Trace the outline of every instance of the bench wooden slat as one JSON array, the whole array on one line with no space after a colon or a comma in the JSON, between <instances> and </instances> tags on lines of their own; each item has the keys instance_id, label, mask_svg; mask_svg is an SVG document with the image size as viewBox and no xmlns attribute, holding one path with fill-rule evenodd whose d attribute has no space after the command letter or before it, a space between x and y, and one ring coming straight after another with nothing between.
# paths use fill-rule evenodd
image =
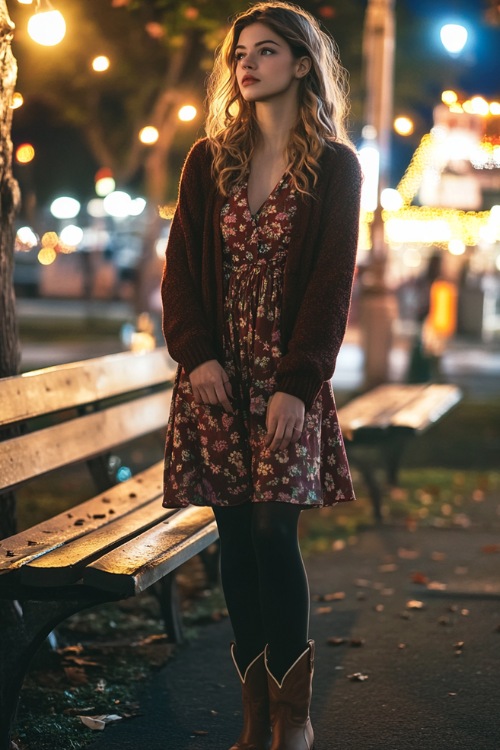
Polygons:
<instances>
[{"instance_id":1,"label":"bench wooden slat","mask_svg":"<svg viewBox=\"0 0 500 750\"><path fill-rule=\"evenodd\" d=\"M160 496L121 518L39 557L21 568L20 573L20 582L25 585L46 586L59 586L77 582L81 577L83 568L89 563L158 523L178 511L162 508Z\"/></svg>"},{"instance_id":2,"label":"bench wooden slat","mask_svg":"<svg viewBox=\"0 0 500 750\"><path fill-rule=\"evenodd\" d=\"M155 498L159 498L162 492L163 461L161 461L127 481L114 487L35 526L8 538L0 540L0 581L7 577L9 573L34 560L48 552L83 536L110 523Z\"/></svg>"},{"instance_id":3,"label":"bench wooden slat","mask_svg":"<svg viewBox=\"0 0 500 750\"><path fill-rule=\"evenodd\" d=\"M341 428L346 434L353 433L358 429L366 427L383 429L390 425L394 414L420 395L426 386L421 385L409 385L389 384L376 387L367 393L356 398L341 408L338 413Z\"/></svg>"},{"instance_id":4,"label":"bench wooden slat","mask_svg":"<svg viewBox=\"0 0 500 750\"><path fill-rule=\"evenodd\" d=\"M135 353L127 352L43 369L16 376L3 379L0 391L0 426L93 402L143 388L167 382L173 380L175 369L165 347L146 353Z\"/></svg>"},{"instance_id":5,"label":"bench wooden slat","mask_svg":"<svg viewBox=\"0 0 500 750\"><path fill-rule=\"evenodd\" d=\"M219 538L212 508L189 506L131 541L119 547L88 566L83 572L83 583L98 588L126 596L130 596L139 593Z\"/></svg>"},{"instance_id":6,"label":"bench wooden slat","mask_svg":"<svg viewBox=\"0 0 500 750\"><path fill-rule=\"evenodd\" d=\"M77 461L85 459L102 453L129 440L165 427L169 412L172 389L155 394L149 395L131 402L120 404L101 411L90 414L0 443L0 490L6 489L24 481Z\"/></svg>"},{"instance_id":7,"label":"bench wooden slat","mask_svg":"<svg viewBox=\"0 0 500 750\"><path fill-rule=\"evenodd\" d=\"M460 389L456 386L444 384L434 384L428 386L419 396L419 397L400 410L393 418L393 427L402 427L410 429L416 432L422 432L434 423L461 400L462 395Z\"/></svg>"}]
</instances>

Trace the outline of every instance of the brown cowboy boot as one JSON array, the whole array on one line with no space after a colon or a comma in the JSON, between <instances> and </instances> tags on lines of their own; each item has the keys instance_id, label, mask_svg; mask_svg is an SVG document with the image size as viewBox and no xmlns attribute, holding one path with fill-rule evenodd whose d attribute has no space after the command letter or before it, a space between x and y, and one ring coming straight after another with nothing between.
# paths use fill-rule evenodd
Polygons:
<instances>
[{"instance_id":1,"label":"brown cowboy boot","mask_svg":"<svg viewBox=\"0 0 500 750\"><path fill-rule=\"evenodd\" d=\"M242 685L243 719L243 728L239 738L229 750L269 750L271 739L267 675L264 660L264 652L258 655L249 665L242 676L235 657L235 644L231 642L231 655Z\"/></svg>"},{"instance_id":2,"label":"brown cowboy boot","mask_svg":"<svg viewBox=\"0 0 500 750\"><path fill-rule=\"evenodd\" d=\"M312 690L312 680L314 668L314 641L309 640L307 648L290 667L284 676L280 684L269 670L268 661L268 647L266 647L265 662L268 677L268 681L272 734L272 741L271 750L313 750L314 742L314 735L310 719L309 712Z\"/></svg>"}]
</instances>

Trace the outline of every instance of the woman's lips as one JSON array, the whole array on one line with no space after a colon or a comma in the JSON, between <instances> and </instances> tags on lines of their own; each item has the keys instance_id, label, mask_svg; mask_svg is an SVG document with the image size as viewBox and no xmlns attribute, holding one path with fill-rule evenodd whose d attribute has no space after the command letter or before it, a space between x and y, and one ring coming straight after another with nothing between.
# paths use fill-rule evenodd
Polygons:
<instances>
[{"instance_id":1,"label":"woman's lips","mask_svg":"<svg viewBox=\"0 0 500 750\"><path fill-rule=\"evenodd\" d=\"M257 79L253 77L246 77L242 79L242 85L244 86L251 85L251 84L259 82L259 79Z\"/></svg>"}]
</instances>

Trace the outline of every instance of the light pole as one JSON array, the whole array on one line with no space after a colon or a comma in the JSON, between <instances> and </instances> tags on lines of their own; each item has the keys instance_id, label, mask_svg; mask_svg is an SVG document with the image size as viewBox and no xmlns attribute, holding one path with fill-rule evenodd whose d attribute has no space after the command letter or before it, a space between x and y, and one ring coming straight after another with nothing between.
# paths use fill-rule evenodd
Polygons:
<instances>
[{"instance_id":1,"label":"light pole","mask_svg":"<svg viewBox=\"0 0 500 750\"><path fill-rule=\"evenodd\" d=\"M363 36L363 51L365 71L365 89L364 134L368 136L379 153L379 172L377 202L371 227L371 250L368 268L363 272L361 302L361 319L364 355L364 384L367 388L387 381L389 376L389 357L392 346L392 325L397 312L396 302L393 293L388 289L385 278L388 249L385 239L380 194L389 184L390 142L392 122L395 39L395 0L368 0Z\"/></svg>"}]
</instances>

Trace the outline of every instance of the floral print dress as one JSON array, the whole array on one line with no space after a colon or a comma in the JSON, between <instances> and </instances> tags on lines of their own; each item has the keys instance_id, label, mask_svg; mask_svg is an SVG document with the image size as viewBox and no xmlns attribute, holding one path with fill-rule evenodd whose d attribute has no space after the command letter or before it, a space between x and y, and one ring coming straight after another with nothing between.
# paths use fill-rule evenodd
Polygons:
<instances>
[{"instance_id":1,"label":"floral print dress","mask_svg":"<svg viewBox=\"0 0 500 750\"><path fill-rule=\"evenodd\" d=\"M329 506L355 499L330 381L324 383L312 407L305 415L304 429L298 442L281 451L271 451L264 446L267 404L276 388L275 372L282 353L280 338L280 314L284 269L296 208L296 196L285 174L256 214L252 215L249 207L246 181L234 189L221 211L220 222L223 241L225 300L224 365L232 386L234 414L228 413L219 405L194 404L189 378L179 365L173 391L165 454L164 506L208 505L227 506L250 502L278 501L309 507Z\"/></svg>"}]
</instances>

